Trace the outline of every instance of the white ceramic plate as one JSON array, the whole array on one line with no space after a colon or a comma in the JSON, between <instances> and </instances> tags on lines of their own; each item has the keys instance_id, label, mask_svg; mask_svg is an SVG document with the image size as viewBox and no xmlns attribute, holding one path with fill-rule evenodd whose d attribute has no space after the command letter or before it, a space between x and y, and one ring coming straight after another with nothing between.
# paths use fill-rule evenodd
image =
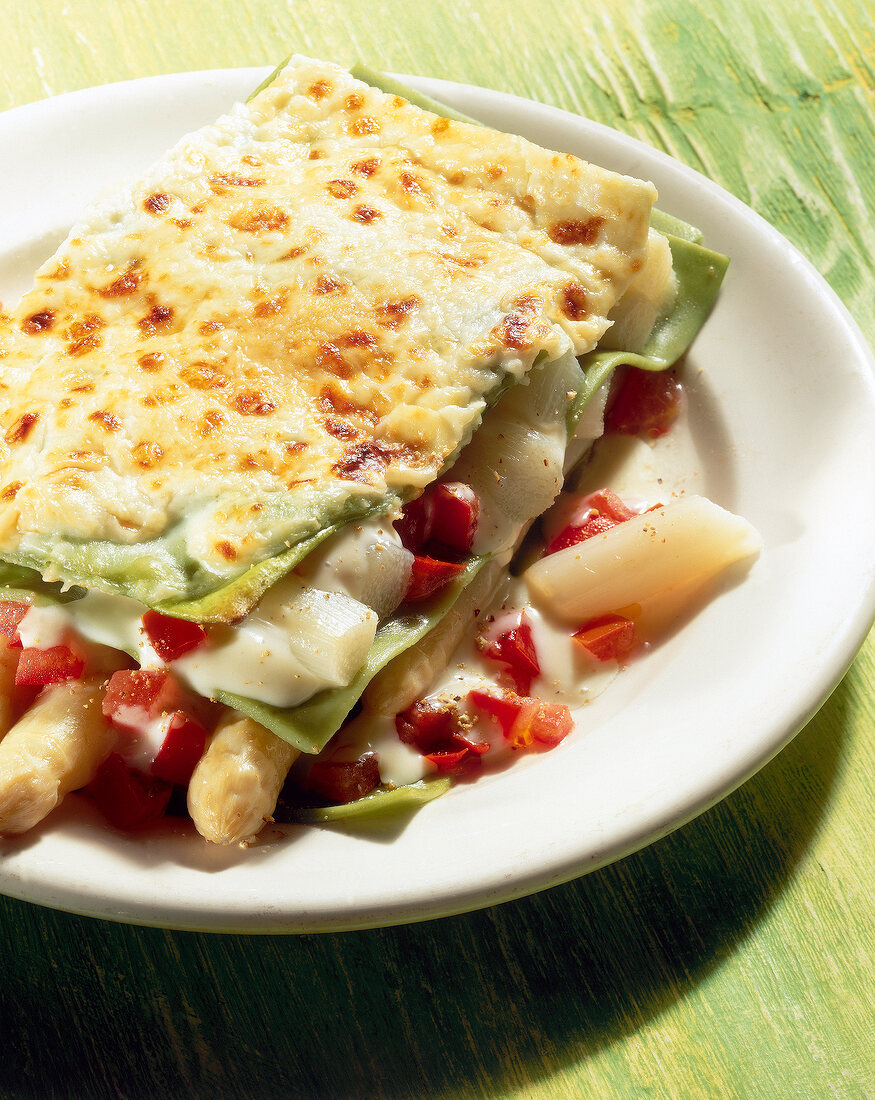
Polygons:
<instances>
[{"instance_id":1,"label":"white ceramic plate","mask_svg":"<svg viewBox=\"0 0 875 1100\"><path fill-rule=\"evenodd\" d=\"M0 842L0 891L46 905L119 920L184 928L257 931L313 931L398 923L468 910L547 888L616 859L669 832L724 796L773 756L813 713L842 676L875 613L875 409L871 353L836 297L808 263L764 221L712 183L649 147L584 119L493 91L417 79L414 85L497 127L657 183L661 207L703 228L708 245L731 254L733 262L717 307L696 343L688 372L704 371L692 392L691 428L700 459L691 484L756 524L766 550L745 581L722 595L647 658L629 669L590 707L577 733L551 753L521 759L510 770L455 789L394 830L359 832L324 828L286 829L278 839L247 851L212 850L178 825L149 838L122 836L103 826L83 800L73 797L46 826L18 840ZM110 182L147 166L182 134L211 120L258 84L267 71L253 69L174 75L93 89L30 105L0 116L0 159L6 166L0 192L0 301L13 302L89 199Z\"/></svg>"}]
</instances>

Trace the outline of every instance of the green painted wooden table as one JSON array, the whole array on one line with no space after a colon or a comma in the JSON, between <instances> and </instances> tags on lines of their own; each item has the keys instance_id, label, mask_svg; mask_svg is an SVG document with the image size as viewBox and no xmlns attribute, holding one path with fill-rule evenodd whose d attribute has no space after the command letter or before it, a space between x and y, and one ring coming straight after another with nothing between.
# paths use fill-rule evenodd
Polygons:
<instances>
[{"instance_id":1,"label":"green painted wooden table","mask_svg":"<svg viewBox=\"0 0 875 1100\"><path fill-rule=\"evenodd\" d=\"M875 1014L873 1010L873 642L871 638L828 703L779 757L722 804L651 848L579 881L501 908L412 927L298 938L213 936L117 926L2 899L0 1092L11 1097L645 1097L875 1097ZM540 0L316 1L247 0L21 0L0 14L0 109L88 85L171 71L269 63L291 50L486 85L576 110L665 149L750 203L816 263L871 339L875 336L875 30L869 0L720 0Z\"/></svg>"}]
</instances>

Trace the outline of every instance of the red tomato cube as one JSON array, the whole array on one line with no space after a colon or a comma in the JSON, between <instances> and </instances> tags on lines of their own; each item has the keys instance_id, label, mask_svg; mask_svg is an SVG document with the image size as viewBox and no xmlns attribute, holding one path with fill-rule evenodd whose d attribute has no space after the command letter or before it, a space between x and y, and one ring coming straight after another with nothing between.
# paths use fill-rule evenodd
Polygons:
<instances>
[{"instance_id":1,"label":"red tomato cube","mask_svg":"<svg viewBox=\"0 0 875 1100\"><path fill-rule=\"evenodd\" d=\"M505 665L516 686L517 692L522 696L527 695L531 688L532 680L539 676L541 671L530 624L526 620L524 611L518 624L499 633L483 652L484 656Z\"/></svg>"},{"instance_id":2,"label":"red tomato cube","mask_svg":"<svg viewBox=\"0 0 875 1100\"><path fill-rule=\"evenodd\" d=\"M603 533L620 523L631 518L636 514L611 489L603 488L591 494L582 502L583 506L589 508L589 514L582 522L568 525L549 542L545 551L545 556Z\"/></svg>"},{"instance_id":3,"label":"red tomato cube","mask_svg":"<svg viewBox=\"0 0 875 1100\"><path fill-rule=\"evenodd\" d=\"M16 686L43 686L80 679L85 667L85 658L81 652L65 644L44 649L30 648L22 648L17 667L15 680Z\"/></svg>"},{"instance_id":4,"label":"red tomato cube","mask_svg":"<svg viewBox=\"0 0 875 1100\"><path fill-rule=\"evenodd\" d=\"M591 654L601 661L615 660L621 663L631 652L639 644L634 621L616 614L607 614L590 620L573 635L574 640Z\"/></svg>"},{"instance_id":5,"label":"red tomato cube","mask_svg":"<svg viewBox=\"0 0 875 1100\"><path fill-rule=\"evenodd\" d=\"M405 599L411 602L417 602L428 598L442 589L464 570L464 563L443 561L429 556L415 555Z\"/></svg>"},{"instance_id":6,"label":"red tomato cube","mask_svg":"<svg viewBox=\"0 0 875 1100\"><path fill-rule=\"evenodd\" d=\"M187 786L195 767L203 754L208 733L203 725L182 712L175 712L170 716L164 740L151 766L151 775L176 785Z\"/></svg>"},{"instance_id":7,"label":"red tomato cube","mask_svg":"<svg viewBox=\"0 0 875 1100\"><path fill-rule=\"evenodd\" d=\"M172 784L156 777L146 776L131 771L120 755L113 753L103 763L86 789L110 823L117 828L127 830L143 828L155 823L163 815L172 792Z\"/></svg>"},{"instance_id":8,"label":"red tomato cube","mask_svg":"<svg viewBox=\"0 0 875 1100\"><path fill-rule=\"evenodd\" d=\"M653 371L629 367L605 419L606 430L631 435L641 435L653 438L666 434L671 428L681 411L683 400L683 389L674 371Z\"/></svg>"},{"instance_id":9,"label":"red tomato cube","mask_svg":"<svg viewBox=\"0 0 875 1100\"><path fill-rule=\"evenodd\" d=\"M327 800L334 803L345 804L363 798L377 787L380 782L380 777L377 754L367 751L358 759L350 761L328 759L315 761L310 769L307 784L308 788Z\"/></svg>"},{"instance_id":10,"label":"red tomato cube","mask_svg":"<svg viewBox=\"0 0 875 1100\"><path fill-rule=\"evenodd\" d=\"M162 661L169 662L175 660L206 642L208 634L201 624L165 615L150 609L142 617L143 629L153 648Z\"/></svg>"},{"instance_id":11,"label":"red tomato cube","mask_svg":"<svg viewBox=\"0 0 875 1100\"><path fill-rule=\"evenodd\" d=\"M191 699L171 674L162 670L121 670L114 673L109 681L102 706L103 713L115 727L133 733L143 733L151 722L165 713L190 709Z\"/></svg>"}]
</instances>

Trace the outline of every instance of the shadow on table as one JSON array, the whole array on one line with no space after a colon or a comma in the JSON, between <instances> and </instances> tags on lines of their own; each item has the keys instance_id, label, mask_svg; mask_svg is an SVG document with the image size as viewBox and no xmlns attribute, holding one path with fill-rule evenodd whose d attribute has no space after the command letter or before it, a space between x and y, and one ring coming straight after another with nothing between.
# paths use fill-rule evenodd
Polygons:
<instances>
[{"instance_id":1,"label":"shadow on table","mask_svg":"<svg viewBox=\"0 0 875 1100\"><path fill-rule=\"evenodd\" d=\"M533 898L431 924L325 936L243 938L129 928L2 901L3 928L15 927L19 939L3 947L5 1056L0 1064L0 1092L9 1096L73 1096L300 1097L304 1100L492 1095L524 1087L632 1032L686 994L736 949L782 892L818 826L841 758L846 688L842 686L808 727L777 759L721 804L667 838L613 866Z\"/></svg>"}]
</instances>

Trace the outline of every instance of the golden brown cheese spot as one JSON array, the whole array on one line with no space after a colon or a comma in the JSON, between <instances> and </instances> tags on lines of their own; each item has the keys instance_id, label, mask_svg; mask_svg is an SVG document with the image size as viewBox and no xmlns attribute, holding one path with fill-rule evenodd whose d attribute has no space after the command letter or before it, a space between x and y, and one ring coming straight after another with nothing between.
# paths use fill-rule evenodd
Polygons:
<instances>
[{"instance_id":1,"label":"golden brown cheese spot","mask_svg":"<svg viewBox=\"0 0 875 1100\"><path fill-rule=\"evenodd\" d=\"M199 426L198 431L199 435L205 438L211 435L225 423L225 415L219 409L213 409L207 411L204 415Z\"/></svg>"},{"instance_id":2,"label":"golden brown cheese spot","mask_svg":"<svg viewBox=\"0 0 875 1100\"><path fill-rule=\"evenodd\" d=\"M526 194L519 200L522 207L525 210L530 214L534 214L536 212L537 206L536 200L530 194Z\"/></svg>"},{"instance_id":3,"label":"golden brown cheese spot","mask_svg":"<svg viewBox=\"0 0 875 1100\"><path fill-rule=\"evenodd\" d=\"M171 196L165 193L154 193L145 199L143 203L143 208L150 214L154 216L159 216L167 210L171 202Z\"/></svg>"},{"instance_id":4,"label":"golden brown cheese spot","mask_svg":"<svg viewBox=\"0 0 875 1100\"><path fill-rule=\"evenodd\" d=\"M581 285L575 282L571 282L564 289L562 293L562 311L569 319L577 321L584 319L588 314L587 298L585 290Z\"/></svg>"},{"instance_id":5,"label":"golden brown cheese spot","mask_svg":"<svg viewBox=\"0 0 875 1100\"><path fill-rule=\"evenodd\" d=\"M419 198L428 198L427 192L423 186L419 177L411 169L402 169L399 174L399 178L402 187L405 192L410 195Z\"/></svg>"},{"instance_id":6,"label":"golden brown cheese spot","mask_svg":"<svg viewBox=\"0 0 875 1100\"><path fill-rule=\"evenodd\" d=\"M304 441L290 441L285 444L284 449L287 455L294 455L302 452L308 448L308 444Z\"/></svg>"},{"instance_id":7,"label":"golden brown cheese spot","mask_svg":"<svg viewBox=\"0 0 875 1100\"><path fill-rule=\"evenodd\" d=\"M94 391L95 387L94 383L88 382L72 387L71 388L70 392L75 393L89 393Z\"/></svg>"},{"instance_id":8,"label":"golden brown cheese spot","mask_svg":"<svg viewBox=\"0 0 875 1100\"><path fill-rule=\"evenodd\" d=\"M353 111L360 109L364 101L363 96L358 93L353 93L348 95L344 105L346 110Z\"/></svg>"},{"instance_id":9,"label":"golden brown cheese spot","mask_svg":"<svg viewBox=\"0 0 875 1100\"><path fill-rule=\"evenodd\" d=\"M238 176L222 173L216 173L210 176L209 183L210 189L216 194L224 194L229 188L254 187L260 187L266 183L266 179L243 176Z\"/></svg>"},{"instance_id":10,"label":"golden brown cheese spot","mask_svg":"<svg viewBox=\"0 0 875 1100\"><path fill-rule=\"evenodd\" d=\"M286 291L279 291L274 295L259 302L253 308L253 317L257 319L263 319L274 316L282 312L285 306L288 296Z\"/></svg>"},{"instance_id":11,"label":"golden brown cheese spot","mask_svg":"<svg viewBox=\"0 0 875 1100\"><path fill-rule=\"evenodd\" d=\"M259 391L245 391L235 397L233 404L236 411L242 415L268 415L274 411L276 406L263 394Z\"/></svg>"},{"instance_id":12,"label":"golden brown cheese spot","mask_svg":"<svg viewBox=\"0 0 875 1100\"><path fill-rule=\"evenodd\" d=\"M381 475L391 456L391 451L377 440L359 443L346 449L343 458L332 466L333 471L340 479L369 483L377 476Z\"/></svg>"},{"instance_id":13,"label":"golden brown cheese spot","mask_svg":"<svg viewBox=\"0 0 875 1100\"><path fill-rule=\"evenodd\" d=\"M346 284L334 276L326 275L320 275L315 281L313 290L314 294L322 295L345 292L347 288Z\"/></svg>"},{"instance_id":14,"label":"golden brown cheese spot","mask_svg":"<svg viewBox=\"0 0 875 1100\"><path fill-rule=\"evenodd\" d=\"M306 254L307 250L304 246L294 246L278 258L279 261L292 260Z\"/></svg>"},{"instance_id":15,"label":"golden brown cheese spot","mask_svg":"<svg viewBox=\"0 0 875 1100\"><path fill-rule=\"evenodd\" d=\"M171 224L175 225L180 229L186 229L190 227L193 223L191 219L179 219L173 218L175 219L170 219Z\"/></svg>"},{"instance_id":16,"label":"golden brown cheese spot","mask_svg":"<svg viewBox=\"0 0 875 1100\"><path fill-rule=\"evenodd\" d=\"M5 442L9 445L13 445L24 442L29 436L33 428L39 419L39 413L31 412L23 413L18 419L5 433Z\"/></svg>"},{"instance_id":17,"label":"golden brown cheese spot","mask_svg":"<svg viewBox=\"0 0 875 1100\"><path fill-rule=\"evenodd\" d=\"M144 469L150 469L154 467L161 461L164 453L162 447L155 441L144 440L136 444L132 451L133 457L138 466Z\"/></svg>"},{"instance_id":18,"label":"golden brown cheese spot","mask_svg":"<svg viewBox=\"0 0 875 1100\"><path fill-rule=\"evenodd\" d=\"M378 326L395 330L407 320L409 316L419 305L419 299L415 296L411 296L397 302L388 302L376 308Z\"/></svg>"},{"instance_id":19,"label":"golden brown cheese spot","mask_svg":"<svg viewBox=\"0 0 875 1100\"><path fill-rule=\"evenodd\" d=\"M51 272L47 273L46 279L63 281L70 277L71 272L69 263L66 259L62 259Z\"/></svg>"},{"instance_id":20,"label":"golden brown cheese spot","mask_svg":"<svg viewBox=\"0 0 875 1100\"><path fill-rule=\"evenodd\" d=\"M238 559L238 552L232 544L226 540L222 540L215 544L215 549L227 562L232 562Z\"/></svg>"},{"instance_id":21,"label":"golden brown cheese spot","mask_svg":"<svg viewBox=\"0 0 875 1100\"><path fill-rule=\"evenodd\" d=\"M349 180L334 179L329 181L326 186L326 190L334 197L338 199L345 199L349 198L356 193L358 189L356 185L353 181Z\"/></svg>"},{"instance_id":22,"label":"golden brown cheese spot","mask_svg":"<svg viewBox=\"0 0 875 1100\"><path fill-rule=\"evenodd\" d=\"M206 362L196 362L183 367L179 372L180 380L195 389L202 390L220 389L228 385L229 379L227 375Z\"/></svg>"},{"instance_id":23,"label":"golden brown cheese spot","mask_svg":"<svg viewBox=\"0 0 875 1100\"><path fill-rule=\"evenodd\" d=\"M331 418L326 418L324 425L327 432L335 438L345 440L350 440L358 437L359 433L353 426L343 421L335 420Z\"/></svg>"},{"instance_id":24,"label":"golden brown cheese spot","mask_svg":"<svg viewBox=\"0 0 875 1100\"><path fill-rule=\"evenodd\" d=\"M267 450L260 450L255 453L247 453L240 457L237 464L239 470L243 471L256 469L269 470L273 470L275 466L274 458Z\"/></svg>"},{"instance_id":25,"label":"golden brown cheese spot","mask_svg":"<svg viewBox=\"0 0 875 1100\"><path fill-rule=\"evenodd\" d=\"M68 326L64 334L68 340L67 353L72 356L85 355L99 347L103 341L100 331L105 323L102 318L95 314L90 314Z\"/></svg>"},{"instance_id":26,"label":"golden brown cheese spot","mask_svg":"<svg viewBox=\"0 0 875 1100\"><path fill-rule=\"evenodd\" d=\"M141 403L146 407L151 408L159 407L173 403L179 399L181 387L171 384L155 390L141 399Z\"/></svg>"},{"instance_id":27,"label":"golden brown cheese spot","mask_svg":"<svg viewBox=\"0 0 875 1100\"><path fill-rule=\"evenodd\" d=\"M151 373L158 372L165 361L165 355L161 352L155 352L145 353L139 356L137 361L140 368L145 371Z\"/></svg>"},{"instance_id":28,"label":"golden brown cheese spot","mask_svg":"<svg viewBox=\"0 0 875 1100\"><path fill-rule=\"evenodd\" d=\"M357 416L374 425L379 418L378 412L371 408L366 408L349 399L346 395L328 384L321 389L318 399L318 403L322 410L331 418Z\"/></svg>"},{"instance_id":29,"label":"golden brown cheese spot","mask_svg":"<svg viewBox=\"0 0 875 1100\"><path fill-rule=\"evenodd\" d=\"M506 315L499 326L499 337L506 346L518 350L523 350L531 346L532 342L530 328L534 313L540 304L535 298L521 298L515 304L517 310Z\"/></svg>"},{"instance_id":30,"label":"golden brown cheese spot","mask_svg":"<svg viewBox=\"0 0 875 1100\"><path fill-rule=\"evenodd\" d=\"M308 155L308 159L312 160L316 160L323 159L326 155L324 151L317 148L313 148Z\"/></svg>"},{"instance_id":31,"label":"golden brown cheese spot","mask_svg":"<svg viewBox=\"0 0 875 1100\"><path fill-rule=\"evenodd\" d=\"M458 234L458 228L452 224L447 222L440 225L440 230L443 235L451 239L456 237Z\"/></svg>"},{"instance_id":32,"label":"golden brown cheese spot","mask_svg":"<svg viewBox=\"0 0 875 1100\"><path fill-rule=\"evenodd\" d=\"M241 157L241 162L251 167L261 167L263 163L259 158L251 154L246 154Z\"/></svg>"},{"instance_id":33,"label":"golden brown cheese spot","mask_svg":"<svg viewBox=\"0 0 875 1100\"><path fill-rule=\"evenodd\" d=\"M17 494L23 483L19 481L14 481L9 483L0 490L0 499L7 502L13 500Z\"/></svg>"},{"instance_id":34,"label":"golden brown cheese spot","mask_svg":"<svg viewBox=\"0 0 875 1100\"><path fill-rule=\"evenodd\" d=\"M350 165L350 170L365 177L371 177L378 169L381 163L378 157L371 157L356 162Z\"/></svg>"},{"instance_id":35,"label":"golden brown cheese spot","mask_svg":"<svg viewBox=\"0 0 875 1100\"><path fill-rule=\"evenodd\" d=\"M109 432L116 432L120 429L121 425L120 419L112 413L106 410L97 410L89 415L88 419L93 422L98 424L105 430Z\"/></svg>"},{"instance_id":36,"label":"golden brown cheese spot","mask_svg":"<svg viewBox=\"0 0 875 1100\"><path fill-rule=\"evenodd\" d=\"M289 223L289 214L277 207L265 207L258 210L249 212L238 212L229 219L229 225L237 230L254 234L281 230Z\"/></svg>"},{"instance_id":37,"label":"golden brown cheese spot","mask_svg":"<svg viewBox=\"0 0 875 1100\"><path fill-rule=\"evenodd\" d=\"M382 212L366 204L360 204L354 208L350 216L351 219L362 224L367 224L382 216Z\"/></svg>"},{"instance_id":38,"label":"golden brown cheese spot","mask_svg":"<svg viewBox=\"0 0 875 1100\"><path fill-rule=\"evenodd\" d=\"M172 323L174 312L172 307L161 305L154 305L148 314L138 321L137 325L140 330L140 338L149 338L159 331L165 329Z\"/></svg>"},{"instance_id":39,"label":"golden brown cheese spot","mask_svg":"<svg viewBox=\"0 0 875 1100\"><path fill-rule=\"evenodd\" d=\"M342 354L337 345L329 341L324 341L318 346L315 358L316 366L339 378L349 378L352 372L352 368Z\"/></svg>"},{"instance_id":40,"label":"golden brown cheese spot","mask_svg":"<svg viewBox=\"0 0 875 1100\"><path fill-rule=\"evenodd\" d=\"M449 182L454 185L460 185L464 183L466 179L466 173L460 170L449 173L448 178Z\"/></svg>"},{"instance_id":41,"label":"golden brown cheese spot","mask_svg":"<svg viewBox=\"0 0 875 1100\"><path fill-rule=\"evenodd\" d=\"M491 181L495 181L501 178L504 173L504 168L498 164L492 164L487 167L486 172L487 176Z\"/></svg>"},{"instance_id":42,"label":"golden brown cheese spot","mask_svg":"<svg viewBox=\"0 0 875 1100\"><path fill-rule=\"evenodd\" d=\"M361 136L379 133L382 128L377 118L369 116L363 116L353 121L348 127L348 132L356 136Z\"/></svg>"},{"instance_id":43,"label":"golden brown cheese spot","mask_svg":"<svg viewBox=\"0 0 875 1100\"><path fill-rule=\"evenodd\" d=\"M630 271L637 274L641 269L643 265L643 259L639 257L636 257L630 262L629 267Z\"/></svg>"},{"instance_id":44,"label":"golden brown cheese spot","mask_svg":"<svg viewBox=\"0 0 875 1100\"><path fill-rule=\"evenodd\" d=\"M135 293L143 278L142 274L133 264L124 273L102 289L97 292L101 297L110 299L127 296Z\"/></svg>"},{"instance_id":45,"label":"golden brown cheese spot","mask_svg":"<svg viewBox=\"0 0 875 1100\"><path fill-rule=\"evenodd\" d=\"M216 332L221 331L225 328L225 323L217 318L202 322L198 327L198 330L201 335L208 335Z\"/></svg>"},{"instance_id":46,"label":"golden brown cheese spot","mask_svg":"<svg viewBox=\"0 0 875 1100\"><path fill-rule=\"evenodd\" d=\"M375 337L368 333L362 330L352 330L347 334L340 338L339 342L344 346L352 348L367 348L372 349L376 348L377 343Z\"/></svg>"},{"instance_id":47,"label":"golden brown cheese spot","mask_svg":"<svg viewBox=\"0 0 875 1100\"><path fill-rule=\"evenodd\" d=\"M438 117L431 125L431 133L435 136L445 133L450 126L450 120L444 117Z\"/></svg>"},{"instance_id":48,"label":"golden brown cheese spot","mask_svg":"<svg viewBox=\"0 0 875 1100\"><path fill-rule=\"evenodd\" d=\"M35 313L24 319L21 323L21 328L24 333L28 335L37 335L51 330L55 322L55 316L53 310L44 310Z\"/></svg>"},{"instance_id":49,"label":"golden brown cheese spot","mask_svg":"<svg viewBox=\"0 0 875 1100\"><path fill-rule=\"evenodd\" d=\"M327 80L318 80L311 85L307 91L307 96L315 100L319 101L331 94L333 90L333 84Z\"/></svg>"},{"instance_id":50,"label":"golden brown cheese spot","mask_svg":"<svg viewBox=\"0 0 875 1100\"><path fill-rule=\"evenodd\" d=\"M439 253L440 257L446 261L460 268L469 269L475 268L483 265L486 261L484 257L468 256L461 256L450 253Z\"/></svg>"},{"instance_id":51,"label":"golden brown cheese spot","mask_svg":"<svg viewBox=\"0 0 875 1100\"><path fill-rule=\"evenodd\" d=\"M565 246L574 245L591 245L595 240L604 221L604 217L597 216L584 220L568 220L555 223L548 229L548 235L554 243Z\"/></svg>"}]
</instances>

